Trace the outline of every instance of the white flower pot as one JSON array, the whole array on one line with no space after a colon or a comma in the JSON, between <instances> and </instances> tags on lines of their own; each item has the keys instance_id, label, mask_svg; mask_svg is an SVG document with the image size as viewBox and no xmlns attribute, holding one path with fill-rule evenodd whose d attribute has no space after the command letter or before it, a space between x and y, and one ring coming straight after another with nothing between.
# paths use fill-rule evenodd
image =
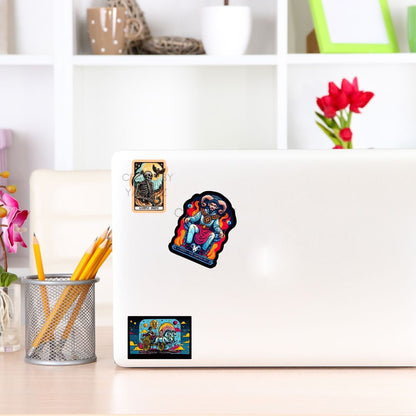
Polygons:
<instances>
[{"instance_id":1,"label":"white flower pot","mask_svg":"<svg viewBox=\"0 0 416 416\"><path fill-rule=\"evenodd\" d=\"M14 283L7 287L0 287L0 352L13 352L18 351L21 347L21 326L20 317L21 299L20 284Z\"/></svg>"},{"instance_id":2,"label":"white flower pot","mask_svg":"<svg viewBox=\"0 0 416 416\"><path fill-rule=\"evenodd\" d=\"M212 6L202 8L201 31L201 35L206 53L210 55L241 55L245 53L250 39L251 29L251 12L249 7L245 6Z\"/></svg>"}]
</instances>

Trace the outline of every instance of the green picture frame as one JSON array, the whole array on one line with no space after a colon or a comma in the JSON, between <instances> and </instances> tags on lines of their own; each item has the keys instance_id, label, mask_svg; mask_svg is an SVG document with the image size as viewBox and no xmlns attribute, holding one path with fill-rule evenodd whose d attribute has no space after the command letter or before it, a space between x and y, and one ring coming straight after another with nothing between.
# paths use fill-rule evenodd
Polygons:
<instances>
[{"instance_id":1,"label":"green picture frame","mask_svg":"<svg viewBox=\"0 0 416 416\"><path fill-rule=\"evenodd\" d=\"M321 53L394 53L399 52L399 49L396 37L389 7L387 0L366 0L360 4L359 10L355 6L355 10L347 9L354 6L344 1L341 9L341 2L324 0L309 0L310 7L319 49ZM361 19L359 27L362 32L359 42L357 39L357 33L351 33L351 27L357 28L349 25L343 20L346 13L350 13L351 18L351 12ZM341 33L342 29L348 27L349 33ZM366 33L366 29L364 22L369 22L368 33ZM339 7L339 12L336 13L336 7ZM327 21L327 17L332 19L332 21ZM349 43L349 34L351 34L351 40ZM371 15L365 16L366 11ZM339 23L333 20L339 19ZM331 39L331 29L333 37Z\"/></svg>"}]
</instances>

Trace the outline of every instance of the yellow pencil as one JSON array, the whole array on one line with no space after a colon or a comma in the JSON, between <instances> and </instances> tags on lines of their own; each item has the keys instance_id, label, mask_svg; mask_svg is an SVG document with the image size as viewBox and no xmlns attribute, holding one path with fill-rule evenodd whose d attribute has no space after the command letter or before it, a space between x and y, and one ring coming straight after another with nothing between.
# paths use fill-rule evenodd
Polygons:
<instances>
[{"instance_id":1,"label":"yellow pencil","mask_svg":"<svg viewBox=\"0 0 416 416\"><path fill-rule=\"evenodd\" d=\"M78 300L72 313L64 332L64 339L67 339L77 316L80 310L91 285L86 285L81 288L68 286L64 290L48 317L48 318L32 344L32 347L27 356L31 356L37 347L44 341L51 337L59 323L78 297ZM109 226L106 231L101 234L90 246L84 254L72 275L70 280L86 280L94 278L94 274L111 252L111 232Z\"/></svg>"},{"instance_id":2,"label":"yellow pencil","mask_svg":"<svg viewBox=\"0 0 416 416\"><path fill-rule=\"evenodd\" d=\"M97 239L89 246L89 247L86 251L81 259L72 275L70 280L79 280L80 275L81 275L86 265L90 259L95 250L95 246Z\"/></svg>"},{"instance_id":3,"label":"yellow pencil","mask_svg":"<svg viewBox=\"0 0 416 416\"><path fill-rule=\"evenodd\" d=\"M79 280L87 280L91 278L91 273L95 268L97 264L99 264L100 261L105 252L108 242L106 238L97 248L93 254L88 262L79 278Z\"/></svg>"},{"instance_id":4,"label":"yellow pencil","mask_svg":"<svg viewBox=\"0 0 416 416\"><path fill-rule=\"evenodd\" d=\"M91 284L85 284L87 285L83 285L80 291L80 295L70 317L63 333L63 337L66 341L71 331L77 317L81 309L87 295L91 287Z\"/></svg>"},{"instance_id":5,"label":"yellow pencil","mask_svg":"<svg viewBox=\"0 0 416 416\"><path fill-rule=\"evenodd\" d=\"M80 280L86 280L95 278L96 273L105 260L111 252L111 242L107 240L109 228L98 239L95 245L96 249L91 258L89 262L85 268L85 272L81 274ZM70 317L63 334L63 338L66 340L68 338L77 317L81 309L87 295L90 289L91 285L85 285L80 288L80 295Z\"/></svg>"},{"instance_id":6,"label":"yellow pencil","mask_svg":"<svg viewBox=\"0 0 416 416\"><path fill-rule=\"evenodd\" d=\"M106 260L111 253L112 251L112 243L110 243L106 249L106 250L104 254L94 270L93 269L92 276L94 279L98 272L98 271L102 265Z\"/></svg>"},{"instance_id":7,"label":"yellow pencil","mask_svg":"<svg viewBox=\"0 0 416 416\"><path fill-rule=\"evenodd\" d=\"M32 242L34 253L38 275L38 280L44 281L45 277L42 260L41 255L39 242L35 234L33 234L33 242ZM40 288L45 319L46 320L48 316L50 311L49 306L49 302L46 287L42 285Z\"/></svg>"},{"instance_id":8,"label":"yellow pencil","mask_svg":"<svg viewBox=\"0 0 416 416\"><path fill-rule=\"evenodd\" d=\"M45 280L45 278L42 260L40 250L39 242L35 234L33 234L33 247L35 258L38 275L38 279L41 280Z\"/></svg>"},{"instance_id":9,"label":"yellow pencil","mask_svg":"<svg viewBox=\"0 0 416 416\"><path fill-rule=\"evenodd\" d=\"M45 339L50 338L61 320L70 308L79 294L79 290L71 286L66 286L52 310L49 314L42 328L39 332L32 344L32 347L28 354L30 356L34 351ZM70 280L78 280L85 267L92 255L95 244L95 240L89 247L84 254L71 277Z\"/></svg>"}]
</instances>

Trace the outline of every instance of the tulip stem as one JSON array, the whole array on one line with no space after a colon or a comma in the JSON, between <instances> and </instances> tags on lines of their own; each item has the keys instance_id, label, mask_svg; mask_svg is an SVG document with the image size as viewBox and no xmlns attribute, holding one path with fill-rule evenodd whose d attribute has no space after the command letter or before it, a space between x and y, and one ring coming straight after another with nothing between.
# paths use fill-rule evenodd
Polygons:
<instances>
[{"instance_id":1,"label":"tulip stem","mask_svg":"<svg viewBox=\"0 0 416 416\"><path fill-rule=\"evenodd\" d=\"M3 240L3 236L4 232L2 231L0 234L0 243L2 247L4 259L4 270L6 273L8 269L7 256L5 245Z\"/></svg>"},{"instance_id":2,"label":"tulip stem","mask_svg":"<svg viewBox=\"0 0 416 416\"><path fill-rule=\"evenodd\" d=\"M349 128L350 126L351 121L352 117L352 112L351 110L348 114L348 120L347 118L348 126Z\"/></svg>"}]
</instances>

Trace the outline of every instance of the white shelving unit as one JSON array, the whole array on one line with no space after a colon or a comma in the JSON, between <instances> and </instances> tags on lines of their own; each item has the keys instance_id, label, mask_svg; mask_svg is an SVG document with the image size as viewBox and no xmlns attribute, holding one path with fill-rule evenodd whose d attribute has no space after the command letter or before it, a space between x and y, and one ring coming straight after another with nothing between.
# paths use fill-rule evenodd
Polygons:
<instances>
[{"instance_id":1,"label":"white shelving unit","mask_svg":"<svg viewBox=\"0 0 416 416\"><path fill-rule=\"evenodd\" d=\"M408 148L416 146L414 114L416 107L416 54L408 53L406 34L406 10L411 0L389 0L401 54L362 54L326 55L305 53L305 36L313 27L307 0L230 0L235 4L250 4L253 16L253 33L247 56L232 57L198 56L93 56L90 51L86 20L86 8L105 5L105 0L16 0L12 2L10 44L11 54L0 56L0 84L2 95L0 106L0 124L15 131L15 143L9 153L10 166L22 206L29 206L29 176L37 168L76 169L108 169L113 151L130 148L265 149L331 148L330 142L314 125L315 97L326 94L327 82L358 76L361 88L375 92L375 97L361 115L353 117L354 142L357 147L395 147ZM154 35L174 35L200 38L199 11L205 4L218 4L222 0L138 0Z\"/></svg>"},{"instance_id":2,"label":"white shelving unit","mask_svg":"<svg viewBox=\"0 0 416 416\"><path fill-rule=\"evenodd\" d=\"M130 148L195 148L199 149L220 148L276 148L276 119L277 75L278 57L276 51L277 38L276 23L277 0L257 0L253 12L253 34L247 55L239 57L189 56L91 56L84 10L104 2L80 0L74 3L75 26L72 64L74 73L74 124L74 168L91 168L108 167L112 153L116 150ZM217 0L182 0L170 2L142 0L138 1L154 35L174 35L200 38L199 15L201 7L205 4L214 4ZM100 153L91 160L90 156L98 144L97 140L109 145L100 146ZM248 2L235 0L239 4Z\"/></svg>"}]
</instances>

